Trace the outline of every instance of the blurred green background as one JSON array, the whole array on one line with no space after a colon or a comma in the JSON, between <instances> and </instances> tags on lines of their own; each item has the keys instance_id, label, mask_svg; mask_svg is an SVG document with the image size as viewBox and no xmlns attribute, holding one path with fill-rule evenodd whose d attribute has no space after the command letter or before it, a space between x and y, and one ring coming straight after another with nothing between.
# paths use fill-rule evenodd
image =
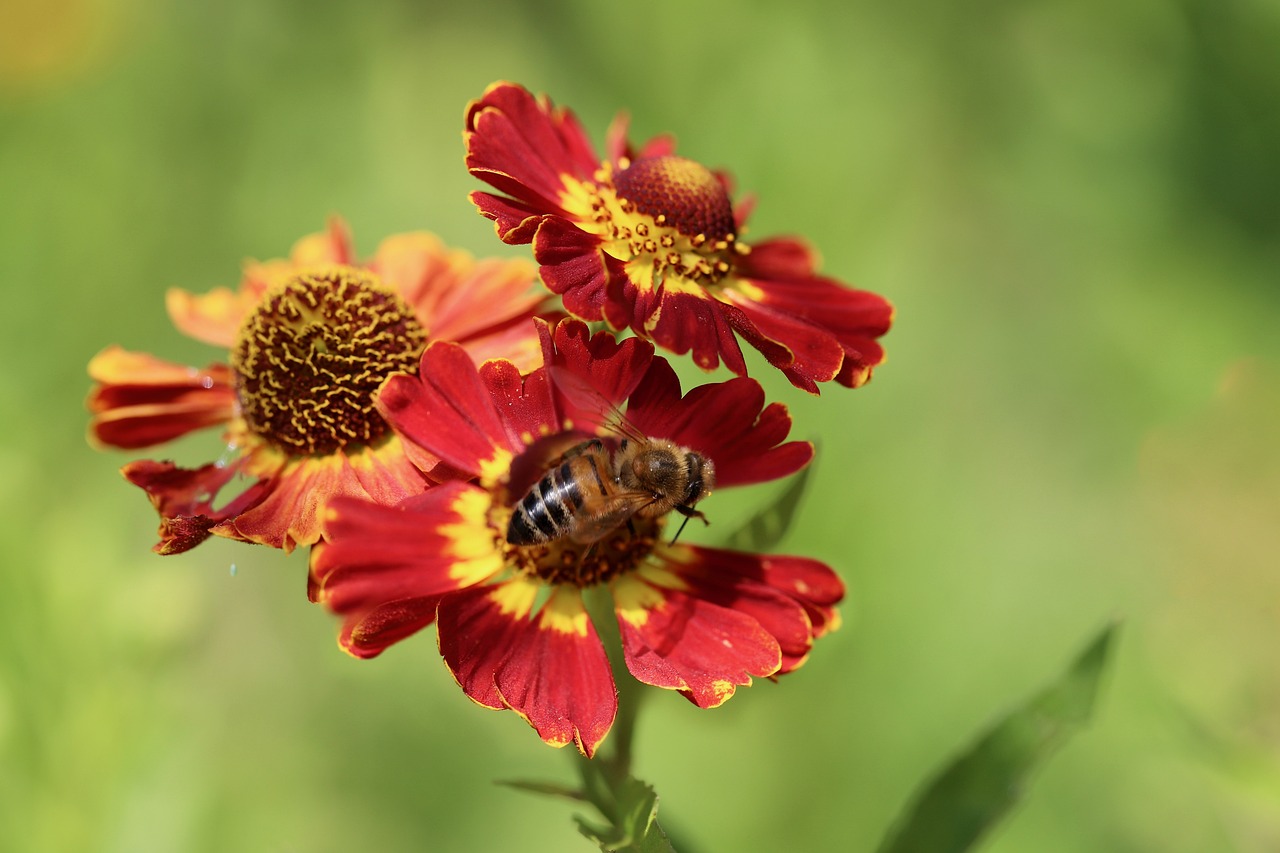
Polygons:
<instances>
[{"instance_id":1,"label":"blurred green background","mask_svg":"<svg viewBox=\"0 0 1280 853\"><path fill-rule=\"evenodd\" d=\"M0 14L0 430L0 626L0 849L22 851L586 850L562 805L492 786L501 777L572 778L570 757L546 748L517 717L472 707L441 665L430 632L368 663L341 654L332 617L304 600L305 559L217 540L181 557L154 557L154 512L115 472L131 456L92 452L84 441L85 362L110 342L198 365L224 356L177 334L163 312L163 290L235 284L243 257L276 258L335 212L347 217L366 256L387 233L425 228L477 253L510 253L469 205L460 136L463 106L494 79L510 78L575 109L598 143L615 110L630 109L637 137L672 130L688 157L733 170L742 189L760 196L750 235L802 233L823 250L825 272L885 294L899 307L886 364L867 388L808 398L753 364L772 396L792 406L798 435L822 441L814 488L782 550L825 558L850 585L845 627L781 684L761 683L707 713L670 694L654 695L640 723L637 772L658 787L665 821L695 850L870 850L923 777L994 719L1045 684L1108 618L1126 622L1095 726L1064 749L985 848L996 852L1280 850L1280 64L1280 5L1262 0L1058 0L960 3L774 2L331 4L283 0L8 0ZM707 542L777 492L766 487L716 495ZM157 454L195 465L220 452L212 433Z\"/></svg>"}]
</instances>

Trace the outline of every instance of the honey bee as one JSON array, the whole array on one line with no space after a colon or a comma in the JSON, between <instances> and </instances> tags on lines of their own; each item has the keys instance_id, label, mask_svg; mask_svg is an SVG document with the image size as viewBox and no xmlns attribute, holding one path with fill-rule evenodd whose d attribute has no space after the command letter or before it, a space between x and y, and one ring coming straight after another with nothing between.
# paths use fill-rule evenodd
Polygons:
<instances>
[{"instance_id":1,"label":"honey bee","mask_svg":"<svg viewBox=\"0 0 1280 853\"><path fill-rule=\"evenodd\" d=\"M656 519L674 510L687 518L696 517L706 523L705 515L693 507L710 494L715 484L714 462L702 454L666 439L646 437L611 406L612 411L604 427L622 437L615 451L598 438L579 443L562 456L563 461L546 472L515 506L507 531L507 542L517 546L541 544L565 538L582 545L591 546L633 518Z\"/></svg>"}]
</instances>

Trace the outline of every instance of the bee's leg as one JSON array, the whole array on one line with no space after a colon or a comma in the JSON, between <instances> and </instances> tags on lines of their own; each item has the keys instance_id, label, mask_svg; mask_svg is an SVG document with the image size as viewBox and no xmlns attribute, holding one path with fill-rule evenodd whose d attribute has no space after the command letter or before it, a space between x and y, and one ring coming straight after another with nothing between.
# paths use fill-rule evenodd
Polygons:
<instances>
[{"instance_id":1,"label":"bee's leg","mask_svg":"<svg viewBox=\"0 0 1280 853\"><path fill-rule=\"evenodd\" d=\"M585 562L596 546L597 542L592 542L583 550L579 557L575 566L575 580L580 584L584 581L583 574L583 569Z\"/></svg>"},{"instance_id":2,"label":"bee's leg","mask_svg":"<svg viewBox=\"0 0 1280 853\"><path fill-rule=\"evenodd\" d=\"M588 453L603 450L604 446L603 442L599 439L592 439L578 444L563 453L560 458L566 460Z\"/></svg>"},{"instance_id":3,"label":"bee's leg","mask_svg":"<svg viewBox=\"0 0 1280 853\"><path fill-rule=\"evenodd\" d=\"M696 517L703 521L704 525L709 525L709 521L703 513L688 506L678 505L673 508L685 517L684 520L669 544L674 545L683 531L690 518Z\"/></svg>"},{"instance_id":4,"label":"bee's leg","mask_svg":"<svg viewBox=\"0 0 1280 853\"><path fill-rule=\"evenodd\" d=\"M688 518L698 517L704 524L709 526L709 521L703 512L695 510L691 507L683 505L678 505L673 508L682 515Z\"/></svg>"}]
</instances>

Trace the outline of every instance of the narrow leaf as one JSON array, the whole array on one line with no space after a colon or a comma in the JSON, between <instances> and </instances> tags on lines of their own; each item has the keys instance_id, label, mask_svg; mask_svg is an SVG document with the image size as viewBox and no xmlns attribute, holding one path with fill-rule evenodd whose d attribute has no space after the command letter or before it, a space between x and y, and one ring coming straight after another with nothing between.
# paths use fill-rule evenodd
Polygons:
<instances>
[{"instance_id":1,"label":"narrow leaf","mask_svg":"<svg viewBox=\"0 0 1280 853\"><path fill-rule=\"evenodd\" d=\"M725 540L725 546L730 549L758 553L767 553L780 541L790 527L800 500L806 490L809 474L813 467L811 464L793 477L787 487L772 504L760 510Z\"/></svg>"},{"instance_id":2,"label":"narrow leaf","mask_svg":"<svg viewBox=\"0 0 1280 853\"><path fill-rule=\"evenodd\" d=\"M581 790L557 783L526 780L496 780L496 784L522 791L529 793L558 797L580 802L587 799L585 795Z\"/></svg>"},{"instance_id":3,"label":"narrow leaf","mask_svg":"<svg viewBox=\"0 0 1280 853\"><path fill-rule=\"evenodd\" d=\"M920 792L878 849L880 853L957 853L968 850L999 823L1020 799L1032 775L1069 737L1086 726L1090 718L1117 627L1114 623L1100 632L1056 682L999 722L964 753L937 774Z\"/></svg>"}]
</instances>

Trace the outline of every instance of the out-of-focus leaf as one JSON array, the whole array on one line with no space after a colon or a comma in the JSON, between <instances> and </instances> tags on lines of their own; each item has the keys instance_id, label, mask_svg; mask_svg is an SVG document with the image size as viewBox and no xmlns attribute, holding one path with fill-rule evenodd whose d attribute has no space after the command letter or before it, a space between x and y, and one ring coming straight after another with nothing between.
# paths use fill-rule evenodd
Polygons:
<instances>
[{"instance_id":1,"label":"out-of-focus leaf","mask_svg":"<svg viewBox=\"0 0 1280 853\"><path fill-rule=\"evenodd\" d=\"M760 510L725 540L725 546L730 549L758 553L767 553L785 534L789 528L800 500L806 490L811 464L793 477L787 487L772 504Z\"/></svg>"},{"instance_id":2,"label":"out-of-focus leaf","mask_svg":"<svg viewBox=\"0 0 1280 853\"><path fill-rule=\"evenodd\" d=\"M942 770L924 787L879 848L879 853L956 853L968 850L1006 815L1020 798L1032 774L1066 739L1086 725L1092 713L1100 682L1118 626L1111 624L1097 636L1057 681L997 724L962 755Z\"/></svg>"}]
</instances>

